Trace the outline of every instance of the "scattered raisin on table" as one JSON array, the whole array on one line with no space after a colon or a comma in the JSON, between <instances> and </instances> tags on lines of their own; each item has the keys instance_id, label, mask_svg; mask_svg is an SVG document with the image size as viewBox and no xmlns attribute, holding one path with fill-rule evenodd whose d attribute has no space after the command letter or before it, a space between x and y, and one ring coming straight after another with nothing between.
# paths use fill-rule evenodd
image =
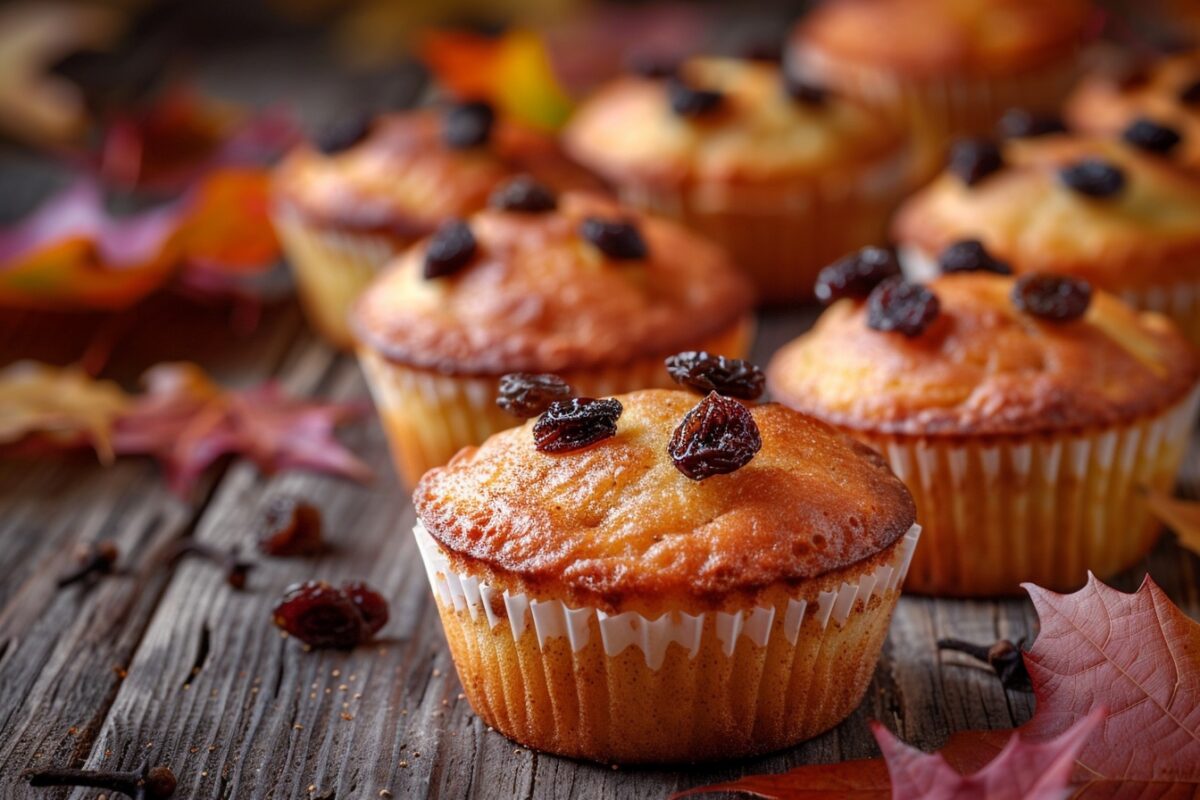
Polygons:
<instances>
[{"instance_id":1,"label":"scattered raisin on table","mask_svg":"<svg viewBox=\"0 0 1200 800\"><path fill-rule=\"evenodd\" d=\"M1125 175L1119 168L1099 159L1085 159L1060 169L1059 174L1060 179L1068 188L1087 196L1097 198L1105 198L1118 193L1125 187Z\"/></svg>"},{"instance_id":2,"label":"scattered raisin on table","mask_svg":"<svg viewBox=\"0 0 1200 800\"><path fill-rule=\"evenodd\" d=\"M749 361L710 354L704 351L684 351L669 357L665 360L666 370L675 382L695 391L705 394L714 391L722 395L747 400L754 400L761 396L765 387L765 376L761 369Z\"/></svg>"},{"instance_id":3,"label":"scattered raisin on table","mask_svg":"<svg viewBox=\"0 0 1200 800\"><path fill-rule=\"evenodd\" d=\"M558 376L551 374L509 373L500 378L496 405L512 416L525 419L535 417L546 411L553 402L569 398L572 392L571 387Z\"/></svg>"},{"instance_id":4,"label":"scattered raisin on table","mask_svg":"<svg viewBox=\"0 0 1200 800\"><path fill-rule=\"evenodd\" d=\"M688 478L699 481L715 475L731 473L748 463L761 448L762 444L760 433L751 413L741 402L711 392L687 413L673 433L668 445L668 452L676 468Z\"/></svg>"},{"instance_id":5,"label":"scattered raisin on table","mask_svg":"<svg viewBox=\"0 0 1200 800\"><path fill-rule=\"evenodd\" d=\"M817 107L824 105L828 99L829 93L827 88L801 78L785 70L782 77L784 88L789 97L806 106Z\"/></svg>"},{"instance_id":6,"label":"scattered raisin on table","mask_svg":"<svg viewBox=\"0 0 1200 800\"><path fill-rule=\"evenodd\" d=\"M1195 105L1200 104L1200 79L1196 79L1182 88L1178 95L1180 102L1189 105Z\"/></svg>"},{"instance_id":7,"label":"scattered raisin on table","mask_svg":"<svg viewBox=\"0 0 1200 800\"><path fill-rule=\"evenodd\" d=\"M424 278L430 279L448 276L455 273L472 260L477 248L475 238L468 224L461 219L452 219L442 224L429 239L425 252L424 265Z\"/></svg>"},{"instance_id":8,"label":"scattered raisin on table","mask_svg":"<svg viewBox=\"0 0 1200 800\"><path fill-rule=\"evenodd\" d=\"M814 289L817 299L824 304L829 304L839 299L849 297L861 299L866 298L874 287L884 280L901 274L901 267L893 252L884 248L868 246L842 258L820 271Z\"/></svg>"},{"instance_id":9,"label":"scattered raisin on table","mask_svg":"<svg viewBox=\"0 0 1200 800\"><path fill-rule=\"evenodd\" d=\"M502 210L529 213L542 213L554 210L557 206L557 199L552 191L528 175L519 175L500 184L494 189L489 198L489 207Z\"/></svg>"},{"instance_id":10,"label":"scattered raisin on table","mask_svg":"<svg viewBox=\"0 0 1200 800\"><path fill-rule=\"evenodd\" d=\"M1039 115L1022 108L1009 108L1002 116L997 126L997 131L1001 138L1007 139L1014 138L1028 138L1065 132L1067 128L1059 117L1051 115Z\"/></svg>"},{"instance_id":11,"label":"scattered raisin on table","mask_svg":"<svg viewBox=\"0 0 1200 800\"><path fill-rule=\"evenodd\" d=\"M1030 273L1018 278L1012 290L1012 300L1016 308L1024 312L1049 321L1062 322L1078 319L1086 313L1092 297L1092 287L1086 280L1065 276L1043 273Z\"/></svg>"},{"instance_id":12,"label":"scattered raisin on table","mask_svg":"<svg viewBox=\"0 0 1200 800\"><path fill-rule=\"evenodd\" d=\"M1003 157L999 147L992 141L985 139L963 139L954 143L950 152L948 169L968 186L975 186L989 176L1003 168L1004 164Z\"/></svg>"},{"instance_id":13,"label":"scattered raisin on table","mask_svg":"<svg viewBox=\"0 0 1200 800\"><path fill-rule=\"evenodd\" d=\"M477 100L455 104L444 112L442 135L445 145L455 149L467 149L483 145L489 140L495 120L495 113L491 105L485 101Z\"/></svg>"},{"instance_id":14,"label":"scattered raisin on table","mask_svg":"<svg viewBox=\"0 0 1200 800\"><path fill-rule=\"evenodd\" d=\"M668 101L673 112L681 117L697 117L706 115L715 111L723 105L724 97L721 92L693 87L676 75L667 79L667 89Z\"/></svg>"},{"instance_id":15,"label":"scattered raisin on table","mask_svg":"<svg viewBox=\"0 0 1200 800\"><path fill-rule=\"evenodd\" d=\"M987 251L981 241L974 239L968 239L953 243L944 249L939 256L939 267L943 273L971 272L976 271L990 272L1003 275L1012 275L1012 268L1006 263L996 259Z\"/></svg>"},{"instance_id":16,"label":"scattered raisin on table","mask_svg":"<svg viewBox=\"0 0 1200 800\"><path fill-rule=\"evenodd\" d=\"M582 222L579 229L581 237L592 244L608 257L617 260L639 260L647 257L648 247L638 228L633 222L626 220L613 220L596 217L587 217Z\"/></svg>"},{"instance_id":17,"label":"scattered raisin on table","mask_svg":"<svg viewBox=\"0 0 1200 800\"><path fill-rule=\"evenodd\" d=\"M364 114L359 114L340 119L321 129L314 137L313 142L319 151L327 155L332 155L347 150L365 139L370 131L372 122L371 116Z\"/></svg>"},{"instance_id":18,"label":"scattered raisin on table","mask_svg":"<svg viewBox=\"0 0 1200 800\"><path fill-rule=\"evenodd\" d=\"M1160 124L1146 117L1138 117L1122 133L1123 140L1132 145L1146 151L1161 154L1167 154L1177 147L1182 140L1181 135L1174 129L1168 126Z\"/></svg>"},{"instance_id":19,"label":"scattered raisin on table","mask_svg":"<svg viewBox=\"0 0 1200 800\"><path fill-rule=\"evenodd\" d=\"M323 581L308 581L290 586L273 610L273 618L276 625L306 644L318 648L351 648L368 640L387 620L387 603L381 595L360 582L349 583L339 589Z\"/></svg>"},{"instance_id":20,"label":"scattered raisin on table","mask_svg":"<svg viewBox=\"0 0 1200 800\"><path fill-rule=\"evenodd\" d=\"M320 554L327 549L322 535L322 519L320 510L314 505L294 495L282 495L274 497L265 510L260 525L261 535L257 544L261 551L271 556L308 556Z\"/></svg>"},{"instance_id":21,"label":"scattered raisin on table","mask_svg":"<svg viewBox=\"0 0 1200 800\"><path fill-rule=\"evenodd\" d=\"M553 453L567 452L583 448L615 435L617 430L617 421L624 409L617 399L572 398L567 400L553 402L538 419L533 428L536 449L542 452Z\"/></svg>"},{"instance_id":22,"label":"scattered raisin on table","mask_svg":"<svg viewBox=\"0 0 1200 800\"><path fill-rule=\"evenodd\" d=\"M936 295L921 284L907 282L902 278L891 278L878 285L868 298L867 315L867 326L881 332L897 332L909 337L919 336L936 318L940 311L940 303Z\"/></svg>"}]
</instances>

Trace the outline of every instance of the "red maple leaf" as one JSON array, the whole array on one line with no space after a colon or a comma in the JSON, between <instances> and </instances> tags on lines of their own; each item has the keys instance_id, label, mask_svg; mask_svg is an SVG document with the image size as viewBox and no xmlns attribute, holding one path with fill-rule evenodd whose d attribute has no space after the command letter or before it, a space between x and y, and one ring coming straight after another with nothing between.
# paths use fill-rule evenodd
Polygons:
<instances>
[{"instance_id":1,"label":"red maple leaf","mask_svg":"<svg viewBox=\"0 0 1200 800\"><path fill-rule=\"evenodd\" d=\"M1041 633L1025 657L1037 698L1036 715L1005 744L1005 731L972 731L955 734L938 754L922 755L875 728L885 758L799 767L781 775L754 776L684 792L677 797L712 791L738 791L781 800L845 797L857 799L1058 797L1068 784L1073 798L1128 798L1140 800L1167 800L1200 797L1200 625L1186 617L1148 576L1135 594L1122 594L1090 576L1087 586L1074 594L1062 595L1026 584L1041 621ZM993 776L1002 777L995 791L1024 786L1024 794L995 793L988 782ZM1071 769L1060 775L1065 754L1070 753ZM1098 716L1102 707L1110 710L1102 719Z\"/></svg>"},{"instance_id":2,"label":"red maple leaf","mask_svg":"<svg viewBox=\"0 0 1200 800\"><path fill-rule=\"evenodd\" d=\"M164 465L172 490L186 496L205 469L226 454L239 454L251 459L267 474L285 468L304 468L361 480L371 477L370 468L338 442L333 433L338 425L363 413L361 405L341 403L316 403L290 398L274 383L243 391L228 391L214 384L200 368L189 363L162 364L149 369L144 377L148 390L117 421L112 435L115 453L152 455Z\"/></svg>"}]
</instances>

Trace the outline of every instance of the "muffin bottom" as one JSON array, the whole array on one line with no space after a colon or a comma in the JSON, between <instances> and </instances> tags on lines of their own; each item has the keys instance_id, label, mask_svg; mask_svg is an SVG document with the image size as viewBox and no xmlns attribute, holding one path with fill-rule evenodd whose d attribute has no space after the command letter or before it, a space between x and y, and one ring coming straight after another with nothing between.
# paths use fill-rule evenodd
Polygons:
<instances>
[{"instance_id":1,"label":"muffin bottom","mask_svg":"<svg viewBox=\"0 0 1200 800\"><path fill-rule=\"evenodd\" d=\"M366 346L359 347L359 358L388 438L393 459L405 485L411 489L427 469L444 464L463 447L480 444L491 435L522 423L495 405L499 376L465 376L447 375L390 361ZM662 363L667 353L618 367L558 372L580 396L602 397L647 388L669 388L674 386ZM753 317L746 316L722 332L683 349L698 349L733 357L745 357L753 337Z\"/></svg>"},{"instance_id":2,"label":"muffin bottom","mask_svg":"<svg viewBox=\"0 0 1200 800\"><path fill-rule=\"evenodd\" d=\"M964 597L1020 594L1022 581L1058 591L1074 590L1085 583L1089 571L1104 579L1137 563L1154 547L1162 527L1146 508L1144 490L1171 491L1200 399L1199 389L1182 402L1159 415L1112 428L1073 435L1012 437L976 442L940 442L928 439L847 431L885 455L895 473L912 491L925 538L914 557L905 590L921 594Z\"/></svg>"},{"instance_id":3,"label":"muffin bottom","mask_svg":"<svg viewBox=\"0 0 1200 800\"><path fill-rule=\"evenodd\" d=\"M383 266L392 258L416 240L382 234L332 228L319 228L308 224L294 214L277 211L273 218L274 226L295 279L299 297L310 322L323 337L340 349L353 350L354 339L348 323L348 314L354 301Z\"/></svg>"},{"instance_id":4,"label":"muffin bottom","mask_svg":"<svg viewBox=\"0 0 1200 800\"><path fill-rule=\"evenodd\" d=\"M651 620L632 612L616 615L490 590L475 579L455 574L428 533L419 525L416 531L451 652L467 697L483 720L517 742L542 751L605 763L664 763L735 758L782 749L836 726L857 707L875 670L906 567L920 531L916 527L876 557L789 590L775 587L767 604L729 613L673 611Z\"/></svg>"}]
</instances>

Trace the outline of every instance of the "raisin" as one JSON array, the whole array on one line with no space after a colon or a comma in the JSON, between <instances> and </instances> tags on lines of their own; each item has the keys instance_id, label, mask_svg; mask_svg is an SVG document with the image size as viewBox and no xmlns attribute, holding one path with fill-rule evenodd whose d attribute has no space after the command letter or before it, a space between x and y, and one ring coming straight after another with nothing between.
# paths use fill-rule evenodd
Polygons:
<instances>
[{"instance_id":1,"label":"raisin","mask_svg":"<svg viewBox=\"0 0 1200 800\"><path fill-rule=\"evenodd\" d=\"M625 220L608 220L597 217L586 217L580 225L580 235L608 257L617 260L640 260L647 256L648 248L637 226L632 222Z\"/></svg>"},{"instance_id":2,"label":"raisin","mask_svg":"<svg viewBox=\"0 0 1200 800\"><path fill-rule=\"evenodd\" d=\"M1200 104L1200 79L1196 79L1182 88L1179 92L1178 96L1181 103L1188 105L1196 105Z\"/></svg>"},{"instance_id":3,"label":"raisin","mask_svg":"<svg viewBox=\"0 0 1200 800\"><path fill-rule=\"evenodd\" d=\"M956 242L945 248L939 256L939 267L943 273L968 272L976 271L989 272L1005 275L1012 275L1012 268L1006 263L996 259L990 254L979 240L970 239Z\"/></svg>"},{"instance_id":4,"label":"raisin","mask_svg":"<svg viewBox=\"0 0 1200 800\"><path fill-rule=\"evenodd\" d=\"M365 139L370 132L372 120L369 115L361 114L340 119L323 129L314 136L313 142L319 151L327 155L333 155L351 148Z\"/></svg>"},{"instance_id":5,"label":"raisin","mask_svg":"<svg viewBox=\"0 0 1200 800\"><path fill-rule=\"evenodd\" d=\"M1122 133L1122 138L1128 143L1146 151L1161 154L1168 153L1181 143L1182 138L1180 134L1172 128L1155 122L1145 117L1140 117L1132 122Z\"/></svg>"},{"instance_id":6,"label":"raisin","mask_svg":"<svg viewBox=\"0 0 1200 800\"><path fill-rule=\"evenodd\" d=\"M475 239L468 224L464 220L454 219L442 224L430 238L426 247L424 262L424 278L429 279L444 277L455 273L472 260L477 248Z\"/></svg>"},{"instance_id":7,"label":"raisin","mask_svg":"<svg viewBox=\"0 0 1200 800\"><path fill-rule=\"evenodd\" d=\"M1059 177L1063 184L1075 191L1090 197L1103 198L1119 193L1125 185L1125 175L1119 168L1099 159L1085 159L1060 169Z\"/></svg>"},{"instance_id":8,"label":"raisin","mask_svg":"<svg viewBox=\"0 0 1200 800\"><path fill-rule=\"evenodd\" d=\"M906 282L903 278L895 277L880 283L871 293L868 299L867 324L872 329L885 332L897 332L909 337L919 336L939 314L940 304L937 296L921 284Z\"/></svg>"},{"instance_id":9,"label":"raisin","mask_svg":"<svg viewBox=\"0 0 1200 800\"><path fill-rule=\"evenodd\" d=\"M557 206L557 199L553 192L527 175L520 175L506 181L495 188L489 198L489 206L493 208L508 211L531 213L542 213L554 210Z\"/></svg>"},{"instance_id":10,"label":"raisin","mask_svg":"<svg viewBox=\"0 0 1200 800\"><path fill-rule=\"evenodd\" d=\"M306 644L320 648L351 648L367 639L366 626L362 613L346 592L323 581L309 581L289 587L273 611L273 617L276 625Z\"/></svg>"},{"instance_id":11,"label":"raisin","mask_svg":"<svg viewBox=\"0 0 1200 800\"><path fill-rule=\"evenodd\" d=\"M455 149L468 149L484 145L489 140L495 121L495 113L491 105L485 101L478 100L456 104L446 110L443 120L442 136L444 144Z\"/></svg>"},{"instance_id":12,"label":"raisin","mask_svg":"<svg viewBox=\"0 0 1200 800\"><path fill-rule=\"evenodd\" d=\"M1013 108L1007 110L1002 116L997 126L997 132L1000 137L1005 139L1034 137L1065 132L1066 128L1061 119L1055 116L1045 115L1037 115L1025 109Z\"/></svg>"},{"instance_id":13,"label":"raisin","mask_svg":"<svg viewBox=\"0 0 1200 800\"><path fill-rule=\"evenodd\" d=\"M570 386L558 376L551 374L509 373L500 378L498 396L496 402L501 409L516 417L527 419L537 416L546 411L553 402L569 398L572 391Z\"/></svg>"},{"instance_id":14,"label":"raisin","mask_svg":"<svg viewBox=\"0 0 1200 800\"><path fill-rule=\"evenodd\" d=\"M993 142L985 139L965 139L955 142L950 151L948 169L968 186L974 186L990 175L1002 169L1005 164L999 147Z\"/></svg>"},{"instance_id":15,"label":"raisin","mask_svg":"<svg viewBox=\"0 0 1200 800\"><path fill-rule=\"evenodd\" d=\"M293 495L282 495L274 498L266 508L261 524L262 534L257 544L261 551L271 556L308 556L320 554L327 549L322 536L322 520L320 511L317 507Z\"/></svg>"},{"instance_id":16,"label":"raisin","mask_svg":"<svg viewBox=\"0 0 1200 800\"><path fill-rule=\"evenodd\" d=\"M679 63L678 59L644 53L635 53L627 58L625 64L627 70L640 77L651 80L664 79L676 75L679 69Z\"/></svg>"},{"instance_id":17,"label":"raisin","mask_svg":"<svg viewBox=\"0 0 1200 800\"><path fill-rule=\"evenodd\" d=\"M789 97L805 106L816 107L823 106L828 99L829 93L828 89L793 75L785 70L783 74L783 86Z\"/></svg>"},{"instance_id":18,"label":"raisin","mask_svg":"<svg viewBox=\"0 0 1200 800\"><path fill-rule=\"evenodd\" d=\"M676 468L690 479L699 481L715 475L731 473L748 463L761 448L762 442L758 428L750 411L738 401L711 392L687 413L673 433L668 445L668 452Z\"/></svg>"},{"instance_id":19,"label":"raisin","mask_svg":"<svg viewBox=\"0 0 1200 800\"><path fill-rule=\"evenodd\" d=\"M1084 315L1089 307L1092 294L1092 287L1086 280L1044 273L1030 273L1018 278L1012 290L1012 301L1018 310L1046 320L1061 322L1074 320Z\"/></svg>"},{"instance_id":20,"label":"raisin","mask_svg":"<svg viewBox=\"0 0 1200 800\"><path fill-rule=\"evenodd\" d=\"M753 401L762 395L765 385L765 376L761 369L749 361L710 354L704 351L685 351L669 357L665 361L667 371L675 382L701 393L716 392L722 395Z\"/></svg>"},{"instance_id":21,"label":"raisin","mask_svg":"<svg viewBox=\"0 0 1200 800\"><path fill-rule=\"evenodd\" d=\"M361 616L365 630L364 639L368 639L379 631L385 625L389 618L389 610L387 601L382 595L362 581L352 581L343 585L342 590L354 605Z\"/></svg>"},{"instance_id":22,"label":"raisin","mask_svg":"<svg viewBox=\"0 0 1200 800\"><path fill-rule=\"evenodd\" d=\"M710 114L722 106L725 97L721 92L693 87L677 76L673 76L668 79L667 88L668 101L673 112L679 116L688 117L696 117Z\"/></svg>"},{"instance_id":23,"label":"raisin","mask_svg":"<svg viewBox=\"0 0 1200 800\"><path fill-rule=\"evenodd\" d=\"M842 258L821 270L818 276L814 291L817 299L825 305L839 299L849 297L861 299L867 297L874 288L884 280L901 274L901 268L894 254L889 249L868 246Z\"/></svg>"},{"instance_id":24,"label":"raisin","mask_svg":"<svg viewBox=\"0 0 1200 800\"><path fill-rule=\"evenodd\" d=\"M617 428L616 423L624 408L617 399L572 398L568 400L553 402L538 419L533 428L536 449L542 452L557 453L580 449L615 435Z\"/></svg>"}]
</instances>

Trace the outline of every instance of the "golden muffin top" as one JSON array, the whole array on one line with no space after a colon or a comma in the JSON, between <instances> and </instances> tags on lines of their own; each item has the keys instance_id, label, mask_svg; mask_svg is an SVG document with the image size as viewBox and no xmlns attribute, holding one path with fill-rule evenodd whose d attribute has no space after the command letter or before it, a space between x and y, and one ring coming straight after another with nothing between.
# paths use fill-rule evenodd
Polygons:
<instances>
[{"instance_id":1,"label":"golden muffin top","mask_svg":"<svg viewBox=\"0 0 1200 800\"><path fill-rule=\"evenodd\" d=\"M1142 137L1146 146L1154 146L1155 142L1129 127L1140 120L1168 128L1179 137L1175 144L1159 144L1164 156L1190 170L1200 170L1200 54L1192 53L1164 59L1156 64L1121 76L1097 74L1085 79L1068 100L1064 109L1065 119L1071 128L1086 133L1117 136L1126 133L1136 140Z\"/></svg>"},{"instance_id":2,"label":"golden muffin top","mask_svg":"<svg viewBox=\"0 0 1200 800\"><path fill-rule=\"evenodd\" d=\"M988 76L1020 72L1058 59L1081 45L1092 8L1089 0L827 0L800 22L793 36L793 44L803 59L805 50L829 59L873 66L915 77L945 76L957 73Z\"/></svg>"},{"instance_id":3,"label":"golden muffin top","mask_svg":"<svg viewBox=\"0 0 1200 800\"><path fill-rule=\"evenodd\" d=\"M564 147L580 161L613 181L673 184L704 181L756 184L788 181L833 173L840 167L894 161L904 169L904 134L880 114L848 98L815 87L786 82L779 67L766 63L728 59L695 59L681 65L677 76L660 80L627 75L607 85L580 108L564 132Z\"/></svg>"},{"instance_id":4,"label":"golden muffin top","mask_svg":"<svg viewBox=\"0 0 1200 800\"><path fill-rule=\"evenodd\" d=\"M526 172L556 190L581 189L602 190L598 180L564 156L553 138L505 120L480 123L485 129L478 144L453 146L447 142L448 110L425 109L382 116L374 120L362 139L329 154L308 143L298 146L277 166L274 179L275 202L318 223L351 228L389 232L404 237L423 236L448 217L466 215L484 206L492 189L503 180Z\"/></svg>"},{"instance_id":5,"label":"golden muffin top","mask_svg":"<svg viewBox=\"0 0 1200 800\"><path fill-rule=\"evenodd\" d=\"M623 407L615 435L581 450L556 454L535 450L532 423L495 435L478 448L465 448L446 466L428 471L416 488L414 501L420 520L458 566L497 585L607 609L716 606L778 584L799 582L873 557L907 532L916 518L912 498L881 457L816 420L774 403L749 408L761 438L761 449L741 468L696 482L677 470L666 450L674 429L702 397L682 391L651 390L618 396Z\"/></svg>"},{"instance_id":6,"label":"golden muffin top","mask_svg":"<svg viewBox=\"0 0 1200 800\"><path fill-rule=\"evenodd\" d=\"M1104 288L1150 286L1180 280L1182 269L1200 273L1200 180L1183 172L1170 160L1118 140L1052 135L1008 141L1002 148L1002 166L971 185L949 169L901 206L893 225L894 240L933 258L951 243L964 239L979 239L997 257L1007 262L1018 272L1046 271L1080 276Z\"/></svg>"},{"instance_id":7,"label":"golden muffin top","mask_svg":"<svg viewBox=\"0 0 1200 800\"><path fill-rule=\"evenodd\" d=\"M752 290L721 249L672 222L633 212L597 195L568 193L557 198L557 208L539 213L486 209L466 220L476 246L468 262L446 277L426 278L431 239L420 242L400 257L363 293L352 314L351 323L361 343L398 362L455 374L495 375L515 371L551 372L595 366L622 366L641 357L670 354L727 329L752 310ZM609 239L608 252L594 239L596 231ZM640 245L644 252L622 253L619 248Z\"/></svg>"},{"instance_id":8,"label":"golden muffin top","mask_svg":"<svg viewBox=\"0 0 1200 800\"><path fill-rule=\"evenodd\" d=\"M1105 292L1094 292L1083 316L1068 322L1045 319L1019 309L1013 301L1014 277L975 272L943 275L926 285L938 299L940 310L923 332L911 337L869 328L867 303L843 298L827 309L810 332L782 348L767 370L772 398L846 428L909 435L949 436L1021 435L1105 426L1160 412L1183 399L1196 384L1200 369L1197 354L1167 319L1155 313L1138 313Z\"/></svg>"}]
</instances>

